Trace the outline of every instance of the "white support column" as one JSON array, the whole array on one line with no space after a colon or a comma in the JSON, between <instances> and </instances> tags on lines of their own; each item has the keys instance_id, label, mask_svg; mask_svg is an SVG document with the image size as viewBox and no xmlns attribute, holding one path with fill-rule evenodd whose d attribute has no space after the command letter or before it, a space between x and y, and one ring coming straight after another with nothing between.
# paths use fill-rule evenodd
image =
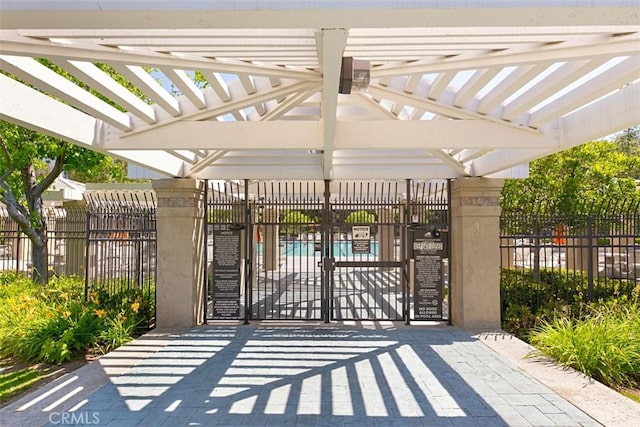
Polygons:
<instances>
[{"instance_id":1,"label":"white support column","mask_svg":"<svg viewBox=\"0 0 640 427\"><path fill-rule=\"evenodd\" d=\"M204 242L205 234L204 211L204 181L188 179L153 180L153 187L157 196L157 303L156 310L157 324L159 328L186 328L202 323L204 316Z\"/></svg>"},{"instance_id":2,"label":"white support column","mask_svg":"<svg viewBox=\"0 0 640 427\"><path fill-rule=\"evenodd\" d=\"M500 256L499 223L500 216L499 197L504 181L500 179L474 178L465 178L452 181L451 220L451 248L452 276L451 280L452 304L452 320L455 325L465 329L501 329L500 296Z\"/></svg>"}]
</instances>

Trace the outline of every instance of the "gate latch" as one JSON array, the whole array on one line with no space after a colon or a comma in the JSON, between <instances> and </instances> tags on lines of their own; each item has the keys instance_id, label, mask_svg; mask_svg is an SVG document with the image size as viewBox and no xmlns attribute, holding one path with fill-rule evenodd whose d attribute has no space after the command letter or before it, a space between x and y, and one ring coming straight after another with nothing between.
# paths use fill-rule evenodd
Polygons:
<instances>
[{"instance_id":1,"label":"gate latch","mask_svg":"<svg viewBox=\"0 0 640 427\"><path fill-rule=\"evenodd\" d=\"M322 266L324 271L334 271L335 269L335 258L329 257L324 257L322 262Z\"/></svg>"}]
</instances>

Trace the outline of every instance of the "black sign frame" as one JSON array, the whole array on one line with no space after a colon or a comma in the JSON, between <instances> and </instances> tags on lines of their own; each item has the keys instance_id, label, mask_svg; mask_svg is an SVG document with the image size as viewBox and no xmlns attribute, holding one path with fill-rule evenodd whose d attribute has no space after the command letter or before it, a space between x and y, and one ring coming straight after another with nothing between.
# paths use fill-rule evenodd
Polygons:
<instances>
[{"instance_id":1,"label":"black sign frame","mask_svg":"<svg viewBox=\"0 0 640 427\"><path fill-rule=\"evenodd\" d=\"M212 264L212 298L213 318L221 320L226 319L240 319L241 267L240 249L241 245L241 228L230 224L213 224L213 246L214 250Z\"/></svg>"}]
</instances>

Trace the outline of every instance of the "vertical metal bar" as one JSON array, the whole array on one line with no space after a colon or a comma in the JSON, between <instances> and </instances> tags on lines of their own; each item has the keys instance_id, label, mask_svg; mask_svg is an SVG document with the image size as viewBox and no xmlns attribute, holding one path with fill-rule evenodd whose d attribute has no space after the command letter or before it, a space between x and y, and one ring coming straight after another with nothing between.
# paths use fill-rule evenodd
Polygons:
<instances>
[{"instance_id":1,"label":"vertical metal bar","mask_svg":"<svg viewBox=\"0 0 640 427\"><path fill-rule=\"evenodd\" d=\"M249 324L249 293L253 286L252 282L253 272L253 231L251 205L249 198L249 179L244 179L244 195L245 231L245 278L244 283L245 287L244 292L244 323L245 325Z\"/></svg>"},{"instance_id":2,"label":"vertical metal bar","mask_svg":"<svg viewBox=\"0 0 640 427\"><path fill-rule=\"evenodd\" d=\"M329 299L330 277L332 273L328 264L333 256L330 240L330 232L332 225L330 206L330 180L324 180L323 222L323 252L324 256L322 265L323 270L322 274L323 280L321 284L322 314L322 318L325 323L329 323L331 316L329 312Z\"/></svg>"},{"instance_id":3,"label":"vertical metal bar","mask_svg":"<svg viewBox=\"0 0 640 427\"><path fill-rule=\"evenodd\" d=\"M587 217L587 238L588 258L587 262L588 270L587 274L588 280L588 301L591 302L594 300L594 274L593 251L593 219L590 213Z\"/></svg>"},{"instance_id":4,"label":"vertical metal bar","mask_svg":"<svg viewBox=\"0 0 640 427\"><path fill-rule=\"evenodd\" d=\"M91 214L89 206L89 203L87 207L86 218L86 223L85 251L85 301L88 301L89 297L89 284L90 260L90 254L91 232Z\"/></svg>"},{"instance_id":5,"label":"vertical metal bar","mask_svg":"<svg viewBox=\"0 0 640 427\"><path fill-rule=\"evenodd\" d=\"M448 305L448 317L447 321L448 325L452 325L452 281L451 270L452 262L451 258L453 253L452 248L452 234L451 230L452 224L451 217L452 193L451 184L452 180L448 178L446 185L446 192L447 196L446 207L447 211L446 218L448 234L447 235L447 254L448 260L447 267L448 295L447 299Z\"/></svg>"},{"instance_id":6,"label":"vertical metal bar","mask_svg":"<svg viewBox=\"0 0 640 427\"><path fill-rule=\"evenodd\" d=\"M406 193L404 222L403 229L404 241L402 245L403 259L403 269L404 267L403 276L404 281L403 292L403 315L406 325L410 325L410 320L411 316L410 309L409 280L411 272L409 271L410 267L410 263L408 245L410 245L409 234L409 224L412 216L411 207L412 192L411 179L406 179Z\"/></svg>"},{"instance_id":7,"label":"vertical metal bar","mask_svg":"<svg viewBox=\"0 0 640 427\"><path fill-rule=\"evenodd\" d=\"M209 309L208 305L209 289L208 264L208 250L209 232L210 228L209 225L210 217L213 213L209 198L209 189L210 181L205 179L204 198L204 226L205 230L204 235L204 249L203 254L204 260L203 265L204 272L202 285L204 289L203 296L203 316L202 320L203 324L206 324L209 317Z\"/></svg>"}]
</instances>

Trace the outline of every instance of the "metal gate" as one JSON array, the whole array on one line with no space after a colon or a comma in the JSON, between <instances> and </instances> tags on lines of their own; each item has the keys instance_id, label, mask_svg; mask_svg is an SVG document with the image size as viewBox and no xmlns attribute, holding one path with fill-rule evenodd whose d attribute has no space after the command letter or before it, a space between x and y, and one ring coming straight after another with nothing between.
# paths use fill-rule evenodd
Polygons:
<instances>
[{"instance_id":1,"label":"metal gate","mask_svg":"<svg viewBox=\"0 0 640 427\"><path fill-rule=\"evenodd\" d=\"M412 316L414 289L409 285L413 267L411 245L416 230L429 227L442 231L442 238L446 238L448 227L446 186L399 181L341 182L320 181L298 182L226 182L210 181L207 185L207 243L205 249L207 260L207 320L235 319L258 320L407 320L420 317ZM438 270L445 284L448 275L445 267ZM447 308L437 311L439 318L446 318ZM447 291L441 291L439 303L446 300Z\"/></svg>"},{"instance_id":2,"label":"metal gate","mask_svg":"<svg viewBox=\"0 0 640 427\"><path fill-rule=\"evenodd\" d=\"M403 272L404 249L404 219L400 183L361 182L357 183L338 183L337 194L332 195L330 205L329 265L330 301L330 313L333 320L401 320L405 319L407 295L406 276Z\"/></svg>"}]
</instances>

